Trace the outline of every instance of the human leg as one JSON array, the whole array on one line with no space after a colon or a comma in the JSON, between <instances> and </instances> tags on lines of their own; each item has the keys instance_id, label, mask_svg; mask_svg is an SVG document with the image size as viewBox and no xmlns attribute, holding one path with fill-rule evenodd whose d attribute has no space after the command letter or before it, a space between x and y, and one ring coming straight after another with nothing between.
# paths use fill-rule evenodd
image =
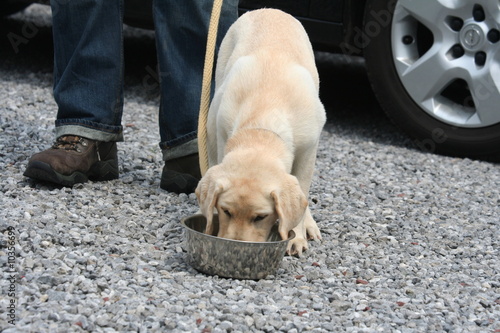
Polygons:
<instances>
[{"instance_id":1,"label":"human leg","mask_svg":"<svg viewBox=\"0 0 500 333\"><path fill-rule=\"evenodd\" d=\"M54 49L54 97L58 105L56 124L56 136L58 140L50 149L34 155L28 164L25 175L32 178L70 186L77 182L82 182L89 178L98 180L118 178L116 141L120 141L123 137L121 123L123 104L123 69L122 24L123 0L85 0L60 2L56 0L52 0Z\"/></svg>"},{"instance_id":2,"label":"human leg","mask_svg":"<svg viewBox=\"0 0 500 333\"><path fill-rule=\"evenodd\" d=\"M206 43L213 0L193 0L181 1L153 0L153 11L155 20L161 89L161 99L159 119L160 134L161 140L160 144L166 164L162 174L161 187L169 191L182 192L193 192L201 176L199 169L197 153L197 130ZM224 0L221 12L218 34L217 48L230 25L236 20L238 0Z\"/></svg>"},{"instance_id":3,"label":"human leg","mask_svg":"<svg viewBox=\"0 0 500 333\"><path fill-rule=\"evenodd\" d=\"M122 34L123 10L123 0L90 0L66 1L59 5L57 0L52 0L54 47L54 97L58 105L58 111L56 123L56 136L71 134L76 134L96 140L105 141L119 141L123 139L121 121L123 106L123 38Z\"/></svg>"}]
</instances>

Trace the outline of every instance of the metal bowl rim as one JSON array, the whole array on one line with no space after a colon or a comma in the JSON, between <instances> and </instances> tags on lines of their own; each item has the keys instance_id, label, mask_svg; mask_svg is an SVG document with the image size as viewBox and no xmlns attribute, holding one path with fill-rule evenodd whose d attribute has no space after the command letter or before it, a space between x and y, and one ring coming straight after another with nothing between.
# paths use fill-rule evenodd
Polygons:
<instances>
[{"instance_id":1,"label":"metal bowl rim","mask_svg":"<svg viewBox=\"0 0 500 333\"><path fill-rule=\"evenodd\" d=\"M182 218L181 223L184 228L190 232L193 232L215 240L238 244L252 245L261 246L267 246L276 245L284 242L288 242L296 237L295 233L292 229L289 233L290 237L285 240L267 242L259 242L245 241L223 238L207 234L197 231L186 225L186 220L193 218L200 217L206 218L201 214L195 214L190 216Z\"/></svg>"}]
</instances>

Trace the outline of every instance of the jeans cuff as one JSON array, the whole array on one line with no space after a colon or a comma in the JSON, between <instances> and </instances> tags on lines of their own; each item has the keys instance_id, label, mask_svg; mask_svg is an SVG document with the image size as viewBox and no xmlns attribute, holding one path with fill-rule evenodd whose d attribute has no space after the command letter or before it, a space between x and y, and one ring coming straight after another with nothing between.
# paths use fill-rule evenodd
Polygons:
<instances>
[{"instance_id":1,"label":"jeans cuff","mask_svg":"<svg viewBox=\"0 0 500 333\"><path fill-rule=\"evenodd\" d=\"M162 148L163 160L166 161L171 160L182 157L198 153L198 139L194 139L187 142L177 146L169 148L163 149Z\"/></svg>"},{"instance_id":2,"label":"jeans cuff","mask_svg":"<svg viewBox=\"0 0 500 333\"><path fill-rule=\"evenodd\" d=\"M113 133L105 132L83 126L73 125L63 125L55 127L56 138L65 135L74 135L84 137L88 139L94 140L98 141L111 142L123 141L123 133Z\"/></svg>"}]
</instances>

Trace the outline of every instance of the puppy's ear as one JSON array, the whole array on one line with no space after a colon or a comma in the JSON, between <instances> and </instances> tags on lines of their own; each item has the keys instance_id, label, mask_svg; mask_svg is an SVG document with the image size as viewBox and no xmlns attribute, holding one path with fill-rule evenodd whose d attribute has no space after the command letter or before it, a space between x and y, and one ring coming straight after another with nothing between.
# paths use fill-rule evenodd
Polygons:
<instances>
[{"instance_id":1,"label":"puppy's ear","mask_svg":"<svg viewBox=\"0 0 500 333\"><path fill-rule=\"evenodd\" d=\"M199 204L201 212L206 218L207 221L206 226L205 233L210 235L214 232L213 219L214 209L216 205L219 194L224 191L224 184L228 181L224 177L221 166L217 165L208 169L206 173L200 181L195 191Z\"/></svg>"},{"instance_id":2,"label":"puppy's ear","mask_svg":"<svg viewBox=\"0 0 500 333\"><path fill-rule=\"evenodd\" d=\"M308 203L306 198L295 176L287 175L282 183L280 188L271 192L271 196L274 200L276 212L278 213L279 219L279 226L278 230L283 240L288 239L288 233L299 224L306 210Z\"/></svg>"}]
</instances>

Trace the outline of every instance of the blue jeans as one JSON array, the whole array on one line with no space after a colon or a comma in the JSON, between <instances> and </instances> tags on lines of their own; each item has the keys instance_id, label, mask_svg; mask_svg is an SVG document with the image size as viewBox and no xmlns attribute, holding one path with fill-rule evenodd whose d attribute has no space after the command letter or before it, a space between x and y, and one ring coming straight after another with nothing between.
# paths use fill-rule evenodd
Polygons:
<instances>
[{"instance_id":1,"label":"blue jeans","mask_svg":"<svg viewBox=\"0 0 500 333\"><path fill-rule=\"evenodd\" d=\"M123 43L123 0L51 0L53 19L54 54L54 97L58 105L56 124L56 137L71 134L101 141L123 141L123 129L121 123L123 108L123 80L124 74ZM213 0L153 0L153 7L159 70L161 98L159 109L160 146L166 160L197 153L196 137L206 42ZM218 46L227 30L237 17L238 0L224 0L219 27Z\"/></svg>"}]
</instances>

